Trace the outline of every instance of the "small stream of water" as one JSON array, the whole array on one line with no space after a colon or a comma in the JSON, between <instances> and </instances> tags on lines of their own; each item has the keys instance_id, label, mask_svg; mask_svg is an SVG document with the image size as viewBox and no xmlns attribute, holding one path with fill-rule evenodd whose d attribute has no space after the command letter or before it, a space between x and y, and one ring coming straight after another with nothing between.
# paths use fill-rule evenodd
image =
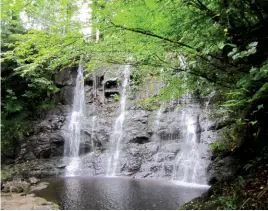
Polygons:
<instances>
[{"instance_id":1,"label":"small stream of water","mask_svg":"<svg viewBox=\"0 0 268 211\"><path fill-rule=\"evenodd\" d=\"M66 176L75 176L75 172L79 170L79 165L80 163L79 158L79 154L81 139L81 129L83 125L84 115L84 107L85 103L84 94L84 90L83 69L80 63L77 72L76 85L74 93L73 106L73 108L69 125L69 129L67 134L65 134L67 141L65 144L65 148L64 155L66 157L70 157L71 159L69 164L67 165L65 173Z\"/></svg>"},{"instance_id":2,"label":"small stream of water","mask_svg":"<svg viewBox=\"0 0 268 211\"><path fill-rule=\"evenodd\" d=\"M202 145L199 143L197 131L197 118L194 118L192 114L191 109L182 109L181 121L184 127L181 131L182 131L182 135L183 141L180 146L180 151L177 156L175 167L175 171L173 173L173 179L184 183L197 184L206 185L206 167L204 163L204 159L202 159L201 150Z\"/></svg>"},{"instance_id":3,"label":"small stream of water","mask_svg":"<svg viewBox=\"0 0 268 211\"><path fill-rule=\"evenodd\" d=\"M118 161L120 153L120 144L122 140L123 132L123 125L125 117L125 111L127 96L127 88L129 79L130 71L130 65L126 65L124 71L124 76L122 86L122 92L120 98L120 114L116 119L115 124L111 138L111 144L112 152L109 158L108 159L108 164L106 176L116 176Z\"/></svg>"},{"instance_id":4,"label":"small stream of water","mask_svg":"<svg viewBox=\"0 0 268 211\"><path fill-rule=\"evenodd\" d=\"M97 117L95 116L93 116L92 119L92 123L91 136L91 140L92 152L95 152L95 146L94 142L95 134L95 126Z\"/></svg>"}]
</instances>

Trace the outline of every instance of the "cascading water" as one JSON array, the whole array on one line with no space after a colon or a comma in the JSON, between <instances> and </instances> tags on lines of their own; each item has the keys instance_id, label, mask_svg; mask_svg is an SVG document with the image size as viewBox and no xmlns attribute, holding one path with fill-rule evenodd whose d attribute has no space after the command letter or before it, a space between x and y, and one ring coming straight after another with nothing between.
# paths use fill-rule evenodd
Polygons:
<instances>
[{"instance_id":1,"label":"cascading water","mask_svg":"<svg viewBox=\"0 0 268 211\"><path fill-rule=\"evenodd\" d=\"M184 70L187 68L186 62L185 61L185 57L182 55L178 55L179 60L180 64L180 68Z\"/></svg>"},{"instance_id":2,"label":"cascading water","mask_svg":"<svg viewBox=\"0 0 268 211\"><path fill-rule=\"evenodd\" d=\"M126 65L125 69L124 70L124 77L122 85L122 91L120 99L120 115L117 117L111 138L111 143L113 147L113 150L111 155L108 160L108 164L106 176L116 176L116 171L119 157L120 153L120 144L122 139L123 133L123 125L125 117L125 110L127 95L127 88L130 72L130 65Z\"/></svg>"},{"instance_id":3,"label":"cascading water","mask_svg":"<svg viewBox=\"0 0 268 211\"><path fill-rule=\"evenodd\" d=\"M214 91L212 92L208 95L208 99L206 103L205 104L205 111L208 115L210 111L209 112L209 107L211 99L215 94L217 92Z\"/></svg>"},{"instance_id":4,"label":"cascading water","mask_svg":"<svg viewBox=\"0 0 268 211\"><path fill-rule=\"evenodd\" d=\"M81 140L81 130L83 122L84 116L84 103L85 105L84 96L84 91L83 70L81 64L80 64L77 72L76 85L74 95L73 104L73 108L69 125L68 132L66 135L68 141L66 142L65 147L64 156L67 157L71 157L71 158L70 162L66 168L65 176L74 176L75 172L79 169L79 152Z\"/></svg>"},{"instance_id":5,"label":"cascading water","mask_svg":"<svg viewBox=\"0 0 268 211\"><path fill-rule=\"evenodd\" d=\"M158 134L158 132L160 129L160 122L162 114L163 114L164 104L161 104L160 108L157 111L154 124L154 128L153 135L152 139L156 141L159 141L160 145L159 144L159 148L161 148L161 138ZM159 157L159 153L157 153L154 160L157 164Z\"/></svg>"},{"instance_id":6,"label":"cascading water","mask_svg":"<svg viewBox=\"0 0 268 211\"><path fill-rule=\"evenodd\" d=\"M181 121L183 125L182 134L182 138L183 140L180 146L180 151L177 156L175 167L175 171L173 173L173 179L184 183L200 185L206 185L206 164L202 157L202 153L204 146L198 142L196 124L197 124L196 120L193 116L193 112L189 109L183 109L182 114Z\"/></svg>"},{"instance_id":7,"label":"cascading water","mask_svg":"<svg viewBox=\"0 0 268 211\"><path fill-rule=\"evenodd\" d=\"M192 185L206 185L206 169L207 165L206 160L201 158L204 154L205 145L199 142L199 138L196 127L199 110L195 110L194 108L182 109L182 112L173 108L178 104L172 99L166 109L164 102L156 113L154 113L155 117L153 128L152 144L148 146L158 146L158 152L154 154L150 164L157 169L153 175L156 178L164 177ZM73 111L70 119L69 130L65 147L65 156L71 158L65 172L65 176L77 176L85 173L89 175L95 174L96 170L94 166L96 157L94 153L90 153L79 157L79 149L83 144L81 131L84 126L84 93L83 70L80 64L78 71L74 96ZM110 146L106 151L103 162L97 167L97 171L100 166L106 166L106 176L117 176L119 171L118 167L122 159L126 155L122 152L124 133L123 126L125 121L126 111L127 91L130 72L130 65L126 65L123 72L123 77L121 94L120 99L120 106L118 110L119 115L116 119L110 140ZM99 133L96 133L96 116L91 116L91 142L91 152L95 152L94 140ZM152 171L149 165L146 164L141 167L142 171ZM182 100L184 104L189 103L190 96L188 94ZM164 85L161 76L160 86L158 92ZM172 145L177 148L173 150Z\"/></svg>"},{"instance_id":8,"label":"cascading water","mask_svg":"<svg viewBox=\"0 0 268 211\"><path fill-rule=\"evenodd\" d=\"M164 103L162 103L160 107L157 111L157 112L155 120L155 129L154 133L157 133L158 129L159 131L159 126L162 113L163 113L164 107ZM163 74L164 70L163 67L160 71L160 82L158 87L157 88L157 95L158 93L159 95L161 88L165 86L163 78Z\"/></svg>"},{"instance_id":9,"label":"cascading water","mask_svg":"<svg viewBox=\"0 0 268 211\"><path fill-rule=\"evenodd\" d=\"M91 130L92 134L91 132L91 138L92 152L95 152L94 138L95 136L95 128L96 116L93 116L92 119L92 132Z\"/></svg>"},{"instance_id":10,"label":"cascading water","mask_svg":"<svg viewBox=\"0 0 268 211\"><path fill-rule=\"evenodd\" d=\"M164 104L162 104L158 110L156 115L155 124L156 128L155 126L155 131L154 131L156 134L157 130L159 130L159 126L162 113L164 108Z\"/></svg>"}]
</instances>

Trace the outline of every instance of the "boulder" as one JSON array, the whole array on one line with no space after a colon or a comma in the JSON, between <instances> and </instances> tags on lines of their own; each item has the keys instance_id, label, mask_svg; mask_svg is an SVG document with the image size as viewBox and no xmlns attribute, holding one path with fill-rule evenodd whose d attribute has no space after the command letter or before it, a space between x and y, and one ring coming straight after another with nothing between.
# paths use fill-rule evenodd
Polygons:
<instances>
[{"instance_id":1,"label":"boulder","mask_svg":"<svg viewBox=\"0 0 268 211\"><path fill-rule=\"evenodd\" d=\"M125 137L124 142L129 143L127 142L131 142L135 143L136 140L137 142L136 141L137 144L139 140L141 143L145 143L149 141L150 136L148 132L148 113L144 112L146 111L138 110L132 110L128 111L125 119L123 128L124 128Z\"/></svg>"},{"instance_id":2,"label":"boulder","mask_svg":"<svg viewBox=\"0 0 268 211\"><path fill-rule=\"evenodd\" d=\"M215 184L215 183L229 178L235 174L237 172L238 168L238 160L230 156L229 156L222 158L218 157L209 165L208 170L208 183L211 184Z\"/></svg>"},{"instance_id":3,"label":"boulder","mask_svg":"<svg viewBox=\"0 0 268 211\"><path fill-rule=\"evenodd\" d=\"M126 173L127 171L127 175L131 175L138 172L140 170L141 164L141 158L139 157L135 157L137 158L132 157L132 158L127 160L127 161L123 166L121 169L121 173L122 172Z\"/></svg>"},{"instance_id":4,"label":"boulder","mask_svg":"<svg viewBox=\"0 0 268 211\"><path fill-rule=\"evenodd\" d=\"M65 122L64 107L62 110L61 107L51 111L45 115L45 119L34 125L33 130L33 135L29 136L29 138L22 144L20 148L20 152L16 162L21 162L26 161L33 160L37 158L48 158L57 156L61 156L63 155L65 136L64 138L64 133L61 129Z\"/></svg>"},{"instance_id":5,"label":"boulder","mask_svg":"<svg viewBox=\"0 0 268 211\"><path fill-rule=\"evenodd\" d=\"M209 131L212 130L212 131L219 130L225 127L229 126L234 123L234 120L229 117L225 116L227 117L218 118L216 121L212 122L212 124L208 126L207 130Z\"/></svg>"},{"instance_id":6,"label":"boulder","mask_svg":"<svg viewBox=\"0 0 268 211\"><path fill-rule=\"evenodd\" d=\"M60 92L56 94L56 102L60 103L64 105L72 105L73 101L73 97L74 89L76 87L72 86L66 86L60 89L62 90Z\"/></svg>"},{"instance_id":7,"label":"boulder","mask_svg":"<svg viewBox=\"0 0 268 211\"><path fill-rule=\"evenodd\" d=\"M85 102L86 104L93 103L94 98L93 89L91 86L85 86L84 90L85 88Z\"/></svg>"},{"instance_id":8,"label":"boulder","mask_svg":"<svg viewBox=\"0 0 268 211\"><path fill-rule=\"evenodd\" d=\"M13 174L13 178L25 178L25 179L33 177L40 179L42 178L63 176L64 172L64 168L56 168L63 163L62 159L59 157L53 157L55 158L45 159L38 159L30 160L26 162L20 163L10 166L4 166L4 170L7 170L12 176Z\"/></svg>"},{"instance_id":9,"label":"boulder","mask_svg":"<svg viewBox=\"0 0 268 211\"><path fill-rule=\"evenodd\" d=\"M166 174L172 175L173 171L174 165L168 164L170 163L165 163L164 165L164 169Z\"/></svg>"},{"instance_id":10,"label":"boulder","mask_svg":"<svg viewBox=\"0 0 268 211\"><path fill-rule=\"evenodd\" d=\"M76 82L77 71L77 67L72 67L74 68L68 68L59 72L55 75L54 80L56 84L56 85L61 86L74 86Z\"/></svg>"},{"instance_id":11,"label":"boulder","mask_svg":"<svg viewBox=\"0 0 268 211\"><path fill-rule=\"evenodd\" d=\"M110 135L112 133L111 129L110 131L103 127L99 127L101 128L96 128L96 130L94 134L94 138L93 140L96 147L100 149L104 149L106 148L109 141ZM112 129L112 126L111 127Z\"/></svg>"},{"instance_id":12,"label":"boulder","mask_svg":"<svg viewBox=\"0 0 268 211\"><path fill-rule=\"evenodd\" d=\"M32 185L38 184L37 183L41 180L34 177L30 177L29 179L29 183Z\"/></svg>"},{"instance_id":13,"label":"boulder","mask_svg":"<svg viewBox=\"0 0 268 211\"><path fill-rule=\"evenodd\" d=\"M17 180L13 180L15 181L10 181L5 183L4 185L3 183L3 189L0 191L4 192L17 193L28 192L30 188L30 183L28 183L25 181Z\"/></svg>"}]
</instances>

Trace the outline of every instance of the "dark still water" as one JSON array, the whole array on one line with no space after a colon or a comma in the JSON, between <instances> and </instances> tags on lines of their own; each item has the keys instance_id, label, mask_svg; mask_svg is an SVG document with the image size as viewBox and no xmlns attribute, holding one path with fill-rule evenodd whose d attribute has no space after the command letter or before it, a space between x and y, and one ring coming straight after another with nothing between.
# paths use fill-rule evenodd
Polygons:
<instances>
[{"instance_id":1,"label":"dark still water","mask_svg":"<svg viewBox=\"0 0 268 211\"><path fill-rule=\"evenodd\" d=\"M58 203L62 209L75 209L79 210L102 209L162 209L177 209L182 205L192 199L201 195L207 188L203 187L189 187L178 185L169 181L149 179L136 179L117 177L71 177L69 178L56 178L47 180L50 184L47 188L36 193L37 195L45 198L48 200Z\"/></svg>"}]
</instances>

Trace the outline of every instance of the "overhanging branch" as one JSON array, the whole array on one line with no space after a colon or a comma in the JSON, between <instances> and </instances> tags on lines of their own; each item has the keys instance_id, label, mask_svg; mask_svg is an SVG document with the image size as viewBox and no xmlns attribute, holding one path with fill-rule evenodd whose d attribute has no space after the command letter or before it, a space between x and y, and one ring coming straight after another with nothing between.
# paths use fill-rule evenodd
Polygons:
<instances>
[{"instance_id":1,"label":"overhanging branch","mask_svg":"<svg viewBox=\"0 0 268 211\"><path fill-rule=\"evenodd\" d=\"M197 53L202 53L200 50L193 47L187 44L181 42L175 41L165 37L161 36L149 31L147 31L143 29L135 28L131 28L120 25L118 25L110 21L110 22L114 27L133 32L157 38L180 46L185 47L194 51ZM204 60L214 67L223 71L225 71L226 70L216 65L211 63L210 60L201 55L197 54L198 57ZM211 57L218 60L223 61L224 61L223 59L211 54L207 54Z\"/></svg>"}]
</instances>

